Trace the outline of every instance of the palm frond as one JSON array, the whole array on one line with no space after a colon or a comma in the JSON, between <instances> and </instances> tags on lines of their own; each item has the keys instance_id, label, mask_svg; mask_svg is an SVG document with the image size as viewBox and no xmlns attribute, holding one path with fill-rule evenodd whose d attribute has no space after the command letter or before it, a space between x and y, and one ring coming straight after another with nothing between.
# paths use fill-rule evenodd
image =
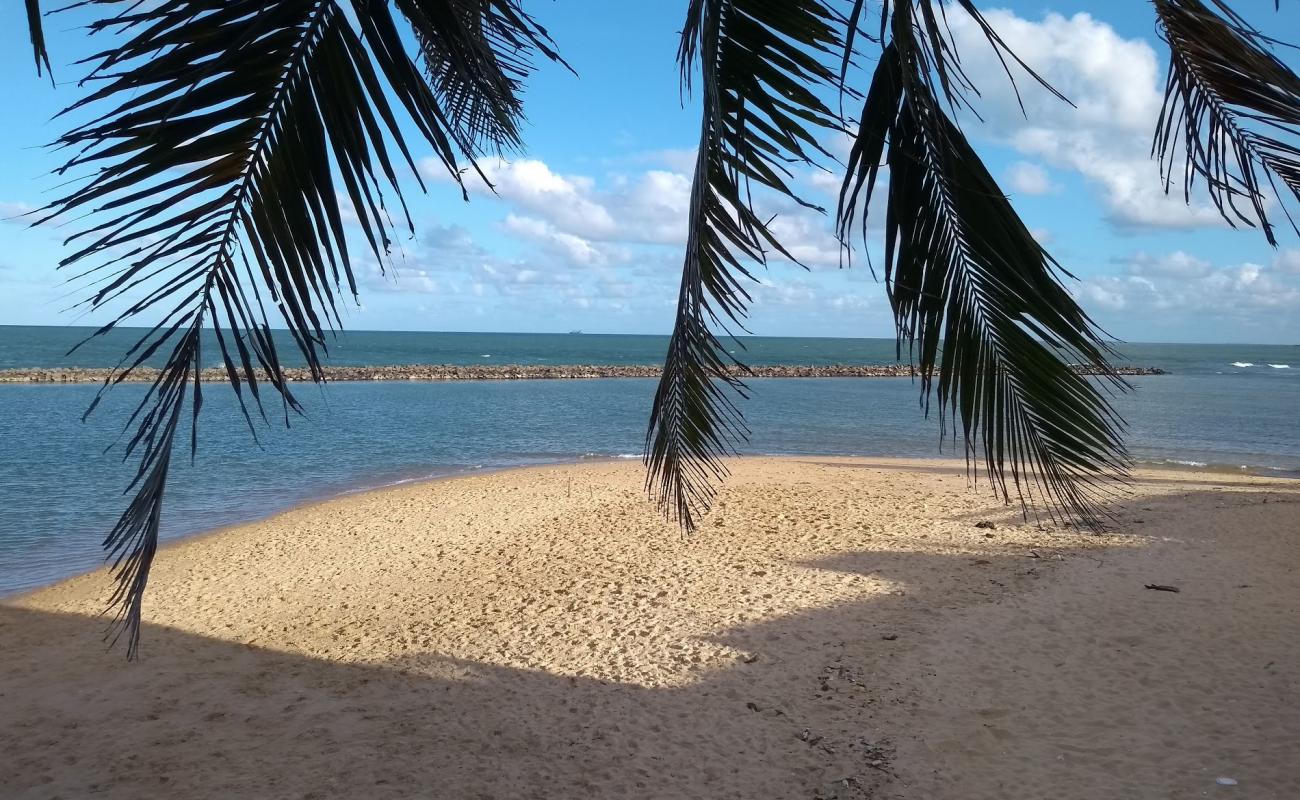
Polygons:
<instances>
[{"instance_id":1,"label":"palm frond","mask_svg":"<svg viewBox=\"0 0 1300 800\"><path fill-rule=\"evenodd\" d=\"M263 384L270 384L286 416L297 407L269 329L272 315L285 325L314 378L321 381L329 334L341 324L336 301L357 290L339 196L349 199L369 251L382 265L390 247L391 214L397 209L413 233L398 184L398 163L417 173L399 120L407 119L459 182L460 137L406 47L387 3L337 0L165 0L147 4L92 0L90 4L124 8L91 24L91 33L116 36L108 48L88 60L97 89L67 110L94 116L53 143L71 154L59 173L91 172L44 209L43 221L86 214L92 221L67 239L75 248L60 266L77 265L97 287L88 306L126 305L97 335L143 315L162 318L126 355L100 393L158 355L165 365L127 423L124 458L139 457L130 505L104 544L115 565L113 638L127 634L129 658L137 653L143 596L157 540L171 451L185 406L190 405L192 458L202 402L200 329L213 327L226 373L251 428L250 406L265 417ZM473 75L478 66L460 63L456 68ZM438 30L435 17L425 32Z\"/></svg>"},{"instance_id":2,"label":"palm frond","mask_svg":"<svg viewBox=\"0 0 1300 800\"><path fill-rule=\"evenodd\" d=\"M42 74L42 66L53 80L53 76L43 30L43 23L39 0L25 0L25 6L27 15L30 41L33 49L33 53L38 76Z\"/></svg>"},{"instance_id":3,"label":"palm frond","mask_svg":"<svg viewBox=\"0 0 1300 800\"><path fill-rule=\"evenodd\" d=\"M1185 199L1189 200L1199 179L1223 218L1231 225L1259 226L1268 242L1277 247L1276 234L1268 210L1274 196L1294 230L1300 233L1286 203L1300 201L1300 78L1269 50L1275 41L1251 26L1222 0L1155 0L1160 35L1170 47L1170 62L1164 102L1153 143L1153 154L1158 154L1167 192L1171 187L1180 162Z\"/></svg>"},{"instance_id":4,"label":"palm frond","mask_svg":"<svg viewBox=\"0 0 1300 800\"><path fill-rule=\"evenodd\" d=\"M415 30L420 47L423 66L441 108L451 122L461 149L474 153L514 151L523 146L519 126L524 114L520 93L523 83L533 71L532 57L538 52L563 65L546 30L523 11L517 0L398 0L398 5Z\"/></svg>"},{"instance_id":5,"label":"palm frond","mask_svg":"<svg viewBox=\"0 0 1300 800\"><path fill-rule=\"evenodd\" d=\"M837 227L846 243L860 222L865 236L865 211L886 165L890 172L886 217L886 281L898 324L900 356L905 341L917 363L924 402L937 397L944 431L959 424L969 458L979 453L1003 496L1045 500L1049 511L1096 521L1097 501L1128 468L1121 421L1100 389L1071 369L1068 362L1081 362L1120 388L1100 334L1058 281L1064 270L1039 246L944 108L976 110L969 97L979 92L964 72L947 27L946 6L937 0L882 3L879 37L863 34L885 47L866 99L841 196ZM819 152L813 134L843 124L818 100L826 87L844 88L866 0L858 0L845 12L823 3L697 2L691 5L680 54L687 83L697 62L703 87L704 118L693 187L689 235L676 321L646 440L650 488L688 531L713 498L713 483L726 474L722 460L748 432L733 398L746 387L727 368L730 360L713 331L744 325L748 264L763 263L769 250L790 257L752 207L750 184L798 199L785 181L785 163L811 163ZM1014 67L1061 96L1012 52L969 0L954 3L973 17L1014 83Z\"/></svg>"},{"instance_id":6,"label":"palm frond","mask_svg":"<svg viewBox=\"0 0 1300 800\"><path fill-rule=\"evenodd\" d=\"M1123 423L1098 387L1071 369L1068 362L1083 363L1122 387L1107 360L1108 350L1098 330L1061 285L1057 274L1066 274L1033 237L944 107L965 104L966 84L936 14L924 0L917 4L893 3L885 45L866 97L841 193L838 218L841 237L847 241L858 228L866 236L866 211L877 189L885 191L885 281L896 320L900 359L904 343L917 366L925 409L937 399L943 429L959 430L970 464L981 460L1003 498L1045 502L1049 512L1097 523L1100 498L1126 473L1129 460L1121 437ZM888 167L888 185L882 189L881 171Z\"/></svg>"},{"instance_id":7,"label":"palm frond","mask_svg":"<svg viewBox=\"0 0 1300 800\"><path fill-rule=\"evenodd\" d=\"M689 530L713 500L713 483L726 473L721 461L748 432L733 398L744 393L744 383L727 368L735 360L724 350L713 328L743 327L749 297L743 282L753 277L747 264L764 262L769 248L794 261L753 207L752 189L774 193L808 206L791 188L789 165L830 157L818 143L817 135L838 127L838 118L819 98L819 89L838 86L836 66L843 47L844 19L827 4L813 0L774 3L763 0L691 0L679 50L684 85L689 87L696 67L703 106L700 138L691 194L687 242L676 319L647 434L648 488L658 497L661 507Z\"/></svg>"}]
</instances>

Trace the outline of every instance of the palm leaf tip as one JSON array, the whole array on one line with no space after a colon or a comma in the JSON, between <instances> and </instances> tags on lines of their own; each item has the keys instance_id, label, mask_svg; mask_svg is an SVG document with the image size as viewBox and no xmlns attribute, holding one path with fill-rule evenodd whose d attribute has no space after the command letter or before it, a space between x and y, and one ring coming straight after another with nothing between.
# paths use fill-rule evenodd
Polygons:
<instances>
[{"instance_id":1,"label":"palm leaf tip","mask_svg":"<svg viewBox=\"0 0 1300 800\"><path fill-rule=\"evenodd\" d=\"M533 58L537 53L570 69L558 53L547 31L514 0L455 0L442 4L405 0L399 5L416 33L422 66L458 145L468 153L505 153L522 147L520 124L523 119L522 86L533 70Z\"/></svg>"},{"instance_id":2,"label":"palm leaf tip","mask_svg":"<svg viewBox=\"0 0 1300 800\"><path fill-rule=\"evenodd\" d=\"M38 76L42 75L42 67L49 76L53 83L53 75L43 29L43 21L39 0L25 0L25 7L27 16L30 42L32 47L35 64Z\"/></svg>"},{"instance_id":3,"label":"palm leaf tip","mask_svg":"<svg viewBox=\"0 0 1300 800\"><path fill-rule=\"evenodd\" d=\"M394 208L413 233L398 179L403 163L419 181L406 132L416 130L458 183L462 158L472 161L476 111L464 123L429 84L394 17L395 5L425 40L460 43L444 50L442 69L464 76L458 91L468 107L494 109L507 117L520 109L510 98L524 73L467 41L481 35L507 50L520 41L551 53L543 30L522 21L516 0L454 0L491 17L492 35L424 0L398 0L392 4L354 0L174 0L135 5L92 22L90 30L115 35L113 45L88 61L96 89L68 109L87 108L91 121L74 126L53 145L73 154L59 172L90 173L40 211L43 220L92 212L93 221L69 237L74 248L60 266L76 265L97 286L87 306L126 305L107 329L145 314L161 320L126 354L105 389L148 362L163 360L163 367L128 421L123 456L139 460L127 509L105 542L116 573L114 640L125 639L129 658L137 654L144 592L157 543L171 454L184 409L188 407L191 457L195 452L202 399L200 331L212 328L227 376L251 430L253 407L265 419L268 384L286 413L297 410L270 327L272 318L284 326L313 376L320 380L329 335L341 326L337 299L358 292L352 264L354 247L341 204L351 204L362 245L382 264L389 251ZM517 39L503 39L508 23L522 26Z\"/></svg>"},{"instance_id":4,"label":"palm leaf tip","mask_svg":"<svg viewBox=\"0 0 1300 800\"><path fill-rule=\"evenodd\" d=\"M1124 483L1130 461L1122 439L1123 421L1114 411L1104 389L1071 369L1070 362L1086 364L1118 389L1126 386L1108 363L1109 349L1097 328L1059 282L1059 265L1038 244L943 105L958 106L948 92L957 90L937 69L951 45L937 44L923 32L934 26L912 24L909 4L895 5L889 36L867 94L841 192L837 218L841 237L866 236L866 213L877 191L885 195L885 282L896 321L900 355L905 346L917 364L924 405L936 399L944 431L951 427L1006 501L1018 497L1027 513L1038 502L1053 516L1071 517L1096 527L1104 514L1100 501ZM888 168L888 185L881 180L882 169Z\"/></svg>"},{"instance_id":5,"label":"palm leaf tip","mask_svg":"<svg viewBox=\"0 0 1300 800\"><path fill-rule=\"evenodd\" d=\"M688 234L675 322L647 433L648 488L663 510L689 531L714 500L715 484L727 474L722 460L747 439L748 431L736 400L744 396L744 383L729 369L736 364L715 334L744 326L752 265L765 263L769 251L796 261L769 228L770 220L754 210L753 192L788 198L811 208L791 187L791 165L831 158L819 142L819 133L841 129L838 117L823 101L838 84L838 62L844 48L844 17L830 4L809 0L775 4L761 0L692 0L678 50L684 87L698 86L702 102L701 132L692 184Z\"/></svg>"},{"instance_id":6,"label":"palm leaf tip","mask_svg":"<svg viewBox=\"0 0 1300 800\"><path fill-rule=\"evenodd\" d=\"M1181 171L1184 197L1190 203L1195 186L1200 182L1226 223L1259 227L1270 244L1277 246L1275 226L1269 215L1274 197L1293 230L1300 234L1288 205L1300 201L1300 78L1271 51L1275 42L1251 26L1221 0L1155 0L1159 32L1171 51L1164 100L1151 150L1159 159L1168 192Z\"/></svg>"}]
</instances>

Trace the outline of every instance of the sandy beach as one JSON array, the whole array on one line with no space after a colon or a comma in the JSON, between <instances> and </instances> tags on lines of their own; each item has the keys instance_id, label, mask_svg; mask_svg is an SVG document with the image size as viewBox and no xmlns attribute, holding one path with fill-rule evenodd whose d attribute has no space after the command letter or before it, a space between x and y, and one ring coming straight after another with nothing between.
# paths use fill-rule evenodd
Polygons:
<instances>
[{"instance_id":1,"label":"sandy beach","mask_svg":"<svg viewBox=\"0 0 1300 800\"><path fill-rule=\"evenodd\" d=\"M160 553L150 584L140 662L100 644L107 576L99 571L0 604L0 798L954 798L1296 798L1300 786L1300 482L1200 472L1142 472L1105 536L1027 522L948 462L806 457L737 460L717 508L688 541L645 500L640 463L592 463L500 472L347 496L176 544Z\"/></svg>"}]
</instances>

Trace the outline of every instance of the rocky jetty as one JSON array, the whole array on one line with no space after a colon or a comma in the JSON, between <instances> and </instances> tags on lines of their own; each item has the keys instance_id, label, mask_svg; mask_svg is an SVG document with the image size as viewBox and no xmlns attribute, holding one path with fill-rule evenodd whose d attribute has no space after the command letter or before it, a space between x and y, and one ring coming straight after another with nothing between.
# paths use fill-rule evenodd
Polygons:
<instances>
[{"instance_id":1,"label":"rocky jetty","mask_svg":"<svg viewBox=\"0 0 1300 800\"><path fill-rule=\"evenodd\" d=\"M354 381L436 381L627 378L657 378L661 372L659 365L389 365L385 366L330 366L324 368L324 379L331 382ZM833 365L774 365L754 366L745 371L735 370L736 374L749 378L906 377L913 375L913 368L906 364L864 365L837 364ZM102 383L113 375L110 370L93 368L31 368L0 370L0 383L58 384L75 383ZM1166 375L1164 370L1148 367L1120 367L1117 372L1122 375ZM157 375L157 370L141 368L134 371L125 379L129 382L152 382ZM287 368L285 373L287 380L299 382L312 380L311 372L302 368ZM214 383L227 381L227 372L220 368L203 370L203 380ZM1097 374L1096 370L1075 366L1081 374Z\"/></svg>"}]
</instances>

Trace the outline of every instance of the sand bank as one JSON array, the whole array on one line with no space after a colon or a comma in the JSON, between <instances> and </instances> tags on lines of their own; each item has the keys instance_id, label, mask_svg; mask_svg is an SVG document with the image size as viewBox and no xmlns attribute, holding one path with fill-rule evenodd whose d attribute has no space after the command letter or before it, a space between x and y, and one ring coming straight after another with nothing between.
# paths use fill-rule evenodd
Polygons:
<instances>
[{"instance_id":1,"label":"sand bank","mask_svg":"<svg viewBox=\"0 0 1300 800\"><path fill-rule=\"evenodd\" d=\"M142 661L129 665L98 642L106 577L94 573L0 604L0 794L6 798L98 797L777 798L1017 798L1188 797L1293 798L1300 795L1300 579L1300 488L1294 481L1145 471L1113 534L1100 537L1027 525L943 462L792 458L739 460L716 511L689 542L646 507L640 465L598 463L507 472L348 496L170 547L159 556L147 603ZM1144 589L1145 583L1177 586L1179 593Z\"/></svg>"}]
</instances>

